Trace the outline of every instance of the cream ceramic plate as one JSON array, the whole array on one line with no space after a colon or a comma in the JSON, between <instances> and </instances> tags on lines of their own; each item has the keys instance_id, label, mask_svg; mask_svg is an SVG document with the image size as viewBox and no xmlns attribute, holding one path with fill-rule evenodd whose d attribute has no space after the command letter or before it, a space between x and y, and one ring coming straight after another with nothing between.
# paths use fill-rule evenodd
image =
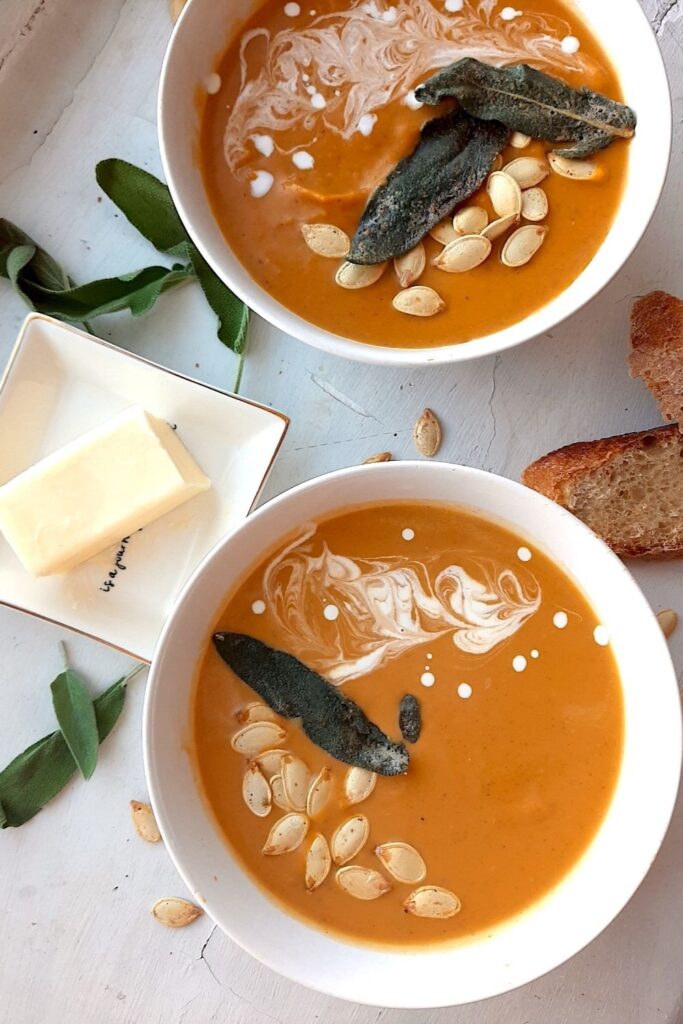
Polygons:
<instances>
[{"instance_id":1,"label":"cream ceramic plate","mask_svg":"<svg viewBox=\"0 0 683 1024\"><path fill-rule=\"evenodd\" d=\"M177 426L181 438L212 482L212 488L133 535L123 547L115 546L66 574L36 579L27 573L0 535L0 602L72 628L149 661L158 636L182 585L217 541L247 515L265 481L289 422L283 415L175 373L45 316L29 315L24 324L0 384L0 484L59 447L132 405L138 405Z\"/></svg>"}]
</instances>

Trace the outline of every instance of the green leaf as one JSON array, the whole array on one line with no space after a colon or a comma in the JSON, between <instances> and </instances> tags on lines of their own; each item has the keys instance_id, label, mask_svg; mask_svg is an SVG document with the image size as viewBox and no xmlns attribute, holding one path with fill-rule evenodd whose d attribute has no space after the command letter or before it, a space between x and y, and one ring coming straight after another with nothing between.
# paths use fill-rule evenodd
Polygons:
<instances>
[{"instance_id":1,"label":"green leaf","mask_svg":"<svg viewBox=\"0 0 683 1024\"><path fill-rule=\"evenodd\" d=\"M501 69L466 56L438 72L415 90L417 100L435 106L449 98L455 98L468 113L482 119L501 122L508 128L541 140L573 143L568 147L553 150L568 158L583 158L607 146L618 138L629 138L635 133L636 115L631 108L603 95L584 88L574 89L561 80L523 64Z\"/></svg>"},{"instance_id":2,"label":"green leaf","mask_svg":"<svg viewBox=\"0 0 683 1024\"><path fill-rule=\"evenodd\" d=\"M13 249L25 246L31 246L35 250L30 269L31 280L38 284L51 289L61 289L71 287L73 283L62 266L20 228L4 218L0 218L0 276L8 277L7 266L7 261Z\"/></svg>"},{"instance_id":3,"label":"green leaf","mask_svg":"<svg viewBox=\"0 0 683 1024\"><path fill-rule=\"evenodd\" d=\"M415 246L433 226L453 211L454 207L474 194L488 176L494 159L506 145L510 133L502 124L474 119L459 108L443 116L428 121L422 126L419 140L413 151L396 165L372 194L363 212L352 240L348 261L359 264L377 264L401 255Z\"/></svg>"},{"instance_id":4,"label":"green leaf","mask_svg":"<svg viewBox=\"0 0 683 1024\"><path fill-rule=\"evenodd\" d=\"M245 352L250 311L246 305L226 286L214 272L194 244L190 242L186 248L194 271L210 306L217 316L219 321L218 338L229 348L238 354Z\"/></svg>"},{"instance_id":5,"label":"green leaf","mask_svg":"<svg viewBox=\"0 0 683 1024\"><path fill-rule=\"evenodd\" d=\"M151 309L161 293L193 276L192 268L177 264L172 267L154 266L115 277L102 279L69 289L58 291L50 290L37 285L24 286L35 308L41 312L74 322L78 322L122 310L129 309L134 316L139 316Z\"/></svg>"},{"instance_id":6,"label":"green leaf","mask_svg":"<svg viewBox=\"0 0 683 1024\"><path fill-rule=\"evenodd\" d=\"M61 791L76 772L77 767L62 733L58 730L40 739L15 758L0 774L0 806L3 812L0 816L0 828L20 826L34 816L48 802ZM116 723L124 704L127 684L130 678L146 666L138 665L132 672L116 681L93 701L99 742L104 741Z\"/></svg>"},{"instance_id":7,"label":"green leaf","mask_svg":"<svg viewBox=\"0 0 683 1024\"><path fill-rule=\"evenodd\" d=\"M132 225L160 251L181 256L183 245L190 240L174 206L168 187L148 172L121 159L111 158L99 162L96 167L96 178L99 185L106 194L122 211Z\"/></svg>"},{"instance_id":8,"label":"green leaf","mask_svg":"<svg viewBox=\"0 0 683 1024\"><path fill-rule=\"evenodd\" d=\"M86 780L91 777L96 767L99 741L95 712L93 702L83 681L75 671L67 667L52 682L51 687L54 709L60 729L75 762Z\"/></svg>"}]
</instances>

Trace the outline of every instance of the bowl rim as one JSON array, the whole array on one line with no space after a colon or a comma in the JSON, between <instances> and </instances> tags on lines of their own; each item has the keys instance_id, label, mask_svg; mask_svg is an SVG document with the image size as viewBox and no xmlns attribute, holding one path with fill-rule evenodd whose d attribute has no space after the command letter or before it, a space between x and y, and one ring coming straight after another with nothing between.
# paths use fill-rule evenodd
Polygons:
<instances>
[{"instance_id":1,"label":"bowl rim","mask_svg":"<svg viewBox=\"0 0 683 1024\"><path fill-rule=\"evenodd\" d=\"M682 735L678 686L668 647L651 607L623 562L585 524L544 496L512 480L482 470L440 462L406 461L338 470L304 482L270 500L227 534L199 565L177 599L158 642L146 691L143 715L143 749L145 773L151 802L169 855L188 888L205 902L207 911L227 936L261 963L290 980L331 996L374 1006L421 1009L455 1005L499 995L536 980L573 957L598 936L626 906L646 876L669 827L679 787L682 752ZM541 966L515 977L512 983L501 980L468 1000L438 999L410 1001L404 997L393 1003L384 989L380 998L373 998L365 986L362 996L354 995L342 982L325 984L279 963L232 927L230 917L222 911L215 913L202 892L193 866L177 854L162 792L162 777L155 760L155 708L162 698L163 654L183 606L201 584L203 573L235 543L243 530L256 528L259 520L273 517L282 505L310 492L336 485L336 494L345 494L344 482L361 474L376 476L380 473L409 476L451 473L457 478L479 479L513 501L522 492L542 511L568 524L580 546L602 554L609 562L624 590L631 590L627 600L635 613L648 615L652 641L659 646L658 667L661 687L670 689L670 704L678 710L669 724L671 746L667 760L673 771L658 793L657 828L653 828L637 865L631 863L625 884L616 898L612 894L581 938L580 943L562 951L560 959L541 960ZM405 964L406 954L413 958L437 956L459 949L455 946L387 951ZM588 846L558 885L571 876L604 827L604 819ZM533 914L556 889L552 889L520 915ZM227 854L245 878L244 870L225 843ZM293 929L297 919L278 907ZM310 925L305 925L313 937L323 935ZM517 529L503 514L499 521ZM344 940L337 940L341 946L359 948ZM205 806L202 815L210 822L210 815ZM495 515L487 510L483 515L495 519ZM552 558L544 543L537 543ZM340 510L346 505L342 499L337 506ZM609 808L615 803L616 787ZM533 525L528 536L533 541ZM590 601L592 596L582 587Z\"/></svg>"},{"instance_id":2,"label":"bowl rim","mask_svg":"<svg viewBox=\"0 0 683 1024\"><path fill-rule=\"evenodd\" d=\"M166 98L173 66L182 52L185 28L194 8L204 0L188 0L172 32L162 63L157 101L158 136L163 170L174 203L184 225L202 255L220 279L256 313L274 327L312 347L329 354L372 365L412 367L466 362L514 348L549 332L572 317L600 294L620 271L638 246L656 210L667 176L672 147L673 113L668 77L655 32L638 0L627 0L644 36L641 47L649 49L649 78L657 83L658 99L664 106L662 121L665 130L659 135L661 146L652 166L646 200L640 196L636 212L638 225L611 264L601 269L596 281L565 310L554 309L566 293L584 275L604 246L607 236L586 268L561 292L542 307L507 327L471 341L428 347L397 347L371 344L340 335L318 326L289 309L268 293L249 273L223 237L221 252L228 251L245 273L248 284L234 278L221 262L220 253L195 229L186 199L192 189L186 189L174 171L174 148L171 141L174 104ZM532 327L523 328L532 317L536 321Z\"/></svg>"}]
</instances>

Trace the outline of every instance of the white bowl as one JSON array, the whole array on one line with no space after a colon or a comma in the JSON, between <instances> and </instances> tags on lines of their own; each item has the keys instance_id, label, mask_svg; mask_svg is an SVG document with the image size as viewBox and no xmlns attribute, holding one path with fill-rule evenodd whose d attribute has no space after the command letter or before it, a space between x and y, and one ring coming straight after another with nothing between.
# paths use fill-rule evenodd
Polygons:
<instances>
[{"instance_id":1,"label":"white bowl","mask_svg":"<svg viewBox=\"0 0 683 1024\"><path fill-rule=\"evenodd\" d=\"M403 462L341 470L297 487L259 509L214 549L187 584L158 642L147 691L144 720L144 751L149 792L167 849L192 893L226 934L267 965L299 983L351 1001L404 1008L460 1004L507 991L556 967L592 940L624 906L645 875L661 843L673 809L681 765L680 697L666 642L653 613L625 566L580 522L552 502L514 482L477 470L444 464ZM625 715L624 753L614 795L602 825L582 858L554 890L522 914L497 926L491 936L407 953L361 947L329 937L279 909L237 864L205 807L185 749L194 673L217 615L234 585L274 542L306 522L349 504L402 499L456 503L501 521L548 554L578 583L609 632L621 675Z\"/></svg>"},{"instance_id":2,"label":"white bowl","mask_svg":"<svg viewBox=\"0 0 683 1024\"><path fill-rule=\"evenodd\" d=\"M333 354L368 363L408 366L466 361L518 345L555 327L593 298L619 270L638 243L653 214L664 183L671 146L671 105L666 75L657 42L638 0L577 0L576 7L604 47L616 69L627 101L638 113L636 137L629 144L630 157L624 195L611 230L593 260L568 288L540 309L510 327L466 343L427 348L395 348L362 343L315 326L271 297L251 276L231 250L211 213L196 158L198 131L197 92L244 21L259 5L261 0L189 0L170 40L162 71L159 96L159 130L161 154L166 178L182 220L212 268L247 304L270 323L306 343Z\"/></svg>"}]
</instances>

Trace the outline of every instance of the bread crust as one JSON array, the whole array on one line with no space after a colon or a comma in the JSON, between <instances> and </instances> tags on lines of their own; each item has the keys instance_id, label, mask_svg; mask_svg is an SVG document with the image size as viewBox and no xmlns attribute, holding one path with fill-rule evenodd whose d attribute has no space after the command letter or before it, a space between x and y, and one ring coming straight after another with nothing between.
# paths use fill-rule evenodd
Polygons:
<instances>
[{"instance_id":1,"label":"bread crust","mask_svg":"<svg viewBox=\"0 0 683 1024\"><path fill-rule=\"evenodd\" d=\"M632 349L628 360L631 377L642 379L660 406L664 419L670 422L679 422L683 431L683 300L658 289L641 297L634 302L631 312L631 341Z\"/></svg>"},{"instance_id":2,"label":"bread crust","mask_svg":"<svg viewBox=\"0 0 683 1024\"><path fill-rule=\"evenodd\" d=\"M677 423L636 432L568 445L542 456L527 467L522 474L522 482L527 486L541 493L571 511L571 500L572 490L576 482L603 467L616 457L636 448L649 448L665 445L673 441L683 444ZM621 556L637 558L673 558L683 556L683 546L668 546L664 544L655 548L643 545L624 546L605 537L605 541Z\"/></svg>"}]
</instances>

